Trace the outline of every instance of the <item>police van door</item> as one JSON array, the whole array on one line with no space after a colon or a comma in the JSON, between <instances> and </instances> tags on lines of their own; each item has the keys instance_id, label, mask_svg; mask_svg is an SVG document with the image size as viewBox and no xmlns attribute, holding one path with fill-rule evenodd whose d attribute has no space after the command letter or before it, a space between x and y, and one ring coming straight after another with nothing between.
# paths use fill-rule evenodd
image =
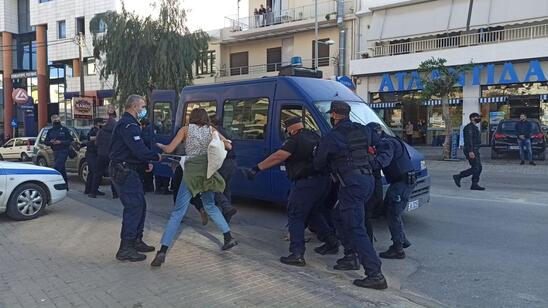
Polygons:
<instances>
[{"instance_id":1,"label":"police van door","mask_svg":"<svg viewBox=\"0 0 548 308\"><path fill-rule=\"evenodd\" d=\"M283 125L284 121L288 119L296 116L301 118L305 128L315 132L319 135L321 135L320 129L316 120L313 115L303 102L295 101L276 101L275 118L273 122L271 136L272 148L277 149L281 148L285 140L288 136ZM275 195L280 196L285 201L287 198L289 191L290 183L287 178L287 174L285 168L285 164L277 167L272 167L271 181L276 184L271 186L272 192Z\"/></svg>"},{"instance_id":2,"label":"police van door","mask_svg":"<svg viewBox=\"0 0 548 308\"><path fill-rule=\"evenodd\" d=\"M155 143L169 144L174 136L173 130L175 119L175 113L174 111L177 105L176 101L177 95L175 91L169 90L156 90L151 93L150 105L148 109L149 113L148 118L152 127L151 149L155 151L160 151L155 145ZM172 170L168 164L155 164L153 171L155 176L172 177Z\"/></svg>"}]
</instances>

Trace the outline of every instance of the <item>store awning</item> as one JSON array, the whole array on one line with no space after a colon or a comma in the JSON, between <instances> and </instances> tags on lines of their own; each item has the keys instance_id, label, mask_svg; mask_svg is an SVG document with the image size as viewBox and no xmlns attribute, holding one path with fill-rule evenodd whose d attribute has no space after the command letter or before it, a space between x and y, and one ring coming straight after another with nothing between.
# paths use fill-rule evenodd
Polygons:
<instances>
[{"instance_id":1,"label":"store awning","mask_svg":"<svg viewBox=\"0 0 548 308\"><path fill-rule=\"evenodd\" d=\"M540 95L540 99L546 101L548 101L548 94L542 94L544 95Z\"/></svg>"},{"instance_id":2,"label":"store awning","mask_svg":"<svg viewBox=\"0 0 548 308\"><path fill-rule=\"evenodd\" d=\"M507 101L508 97L506 96L501 96L497 97L481 97L479 100L480 103L504 103Z\"/></svg>"},{"instance_id":3,"label":"store awning","mask_svg":"<svg viewBox=\"0 0 548 308\"><path fill-rule=\"evenodd\" d=\"M79 92L65 92L64 95L65 100L68 100L73 98L74 97L79 97Z\"/></svg>"},{"instance_id":4,"label":"store awning","mask_svg":"<svg viewBox=\"0 0 548 308\"><path fill-rule=\"evenodd\" d=\"M386 102L382 103L376 103L370 104L370 107L374 109L383 109L396 108L399 103L400 105L400 102Z\"/></svg>"},{"instance_id":5,"label":"store awning","mask_svg":"<svg viewBox=\"0 0 548 308\"><path fill-rule=\"evenodd\" d=\"M424 101L423 100L422 105L427 106L441 106L442 104L442 100L440 99L432 99L430 100ZM458 105L462 104L463 100L461 99L449 99L449 105Z\"/></svg>"}]
</instances>

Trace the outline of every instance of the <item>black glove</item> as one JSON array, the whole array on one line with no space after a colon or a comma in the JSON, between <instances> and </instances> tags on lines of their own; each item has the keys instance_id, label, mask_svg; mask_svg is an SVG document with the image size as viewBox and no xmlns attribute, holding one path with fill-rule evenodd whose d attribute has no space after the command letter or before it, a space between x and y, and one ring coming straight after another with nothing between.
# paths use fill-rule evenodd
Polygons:
<instances>
[{"instance_id":1,"label":"black glove","mask_svg":"<svg viewBox=\"0 0 548 308\"><path fill-rule=\"evenodd\" d=\"M242 171L245 177L249 180L254 180L255 177L260 170L257 165L252 168L241 168Z\"/></svg>"}]
</instances>

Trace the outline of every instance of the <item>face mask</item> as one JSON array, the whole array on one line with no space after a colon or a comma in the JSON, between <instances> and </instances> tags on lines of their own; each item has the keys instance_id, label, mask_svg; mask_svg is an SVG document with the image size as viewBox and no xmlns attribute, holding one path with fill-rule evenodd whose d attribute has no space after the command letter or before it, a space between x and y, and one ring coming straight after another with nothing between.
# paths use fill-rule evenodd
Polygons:
<instances>
[{"instance_id":1,"label":"face mask","mask_svg":"<svg viewBox=\"0 0 548 308\"><path fill-rule=\"evenodd\" d=\"M475 118L474 121L476 123L480 123L481 121L481 119L479 118Z\"/></svg>"},{"instance_id":2,"label":"face mask","mask_svg":"<svg viewBox=\"0 0 548 308\"><path fill-rule=\"evenodd\" d=\"M144 109L141 109L139 113L137 114L137 118L140 120L146 117L147 113L147 109L146 108L142 108Z\"/></svg>"},{"instance_id":3,"label":"face mask","mask_svg":"<svg viewBox=\"0 0 548 308\"><path fill-rule=\"evenodd\" d=\"M53 124L54 127L59 127L61 124L61 122L59 121L54 121Z\"/></svg>"}]
</instances>

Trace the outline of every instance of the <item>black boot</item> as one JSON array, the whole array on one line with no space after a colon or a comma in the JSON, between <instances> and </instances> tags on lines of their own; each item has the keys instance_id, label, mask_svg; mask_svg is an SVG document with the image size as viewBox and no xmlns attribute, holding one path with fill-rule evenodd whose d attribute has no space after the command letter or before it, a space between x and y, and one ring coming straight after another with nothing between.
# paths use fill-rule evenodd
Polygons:
<instances>
[{"instance_id":1,"label":"black boot","mask_svg":"<svg viewBox=\"0 0 548 308\"><path fill-rule=\"evenodd\" d=\"M362 279L357 279L353 281L353 284L360 287L367 288L375 289L379 290L388 288L387 287L387 283L385 278L382 273L379 273L375 275L369 275L366 277Z\"/></svg>"},{"instance_id":2,"label":"black boot","mask_svg":"<svg viewBox=\"0 0 548 308\"><path fill-rule=\"evenodd\" d=\"M341 258L336 261L336 264L344 263L346 262L350 262L352 261L354 257L353 258L353 254L344 253L346 254Z\"/></svg>"},{"instance_id":3,"label":"black boot","mask_svg":"<svg viewBox=\"0 0 548 308\"><path fill-rule=\"evenodd\" d=\"M520 163L520 165L524 165L526 163L522 160Z\"/></svg>"},{"instance_id":4,"label":"black boot","mask_svg":"<svg viewBox=\"0 0 548 308\"><path fill-rule=\"evenodd\" d=\"M360 265L358 261L358 257L357 254L353 254L349 256L349 259L351 260L338 262L333 268L336 270L346 271L349 270L358 270L360 269Z\"/></svg>"},{"instance_id":5,"label":"black boot","mask_svg":"<svg viewBox=\"0 0 548 308\"><path fill-rule=\"evenodd\" d=\"M165 262L166 254L165 252L158 251L154 259L151 264L151 266L155 267L159 267L160 266Z\"/></svg>"},{"instance_id":6,"label":"black boot","mask_svg":"<svg viewBox=\"0 0 548 308\"><path fill-rule=\"evenodd\" d=\"M481 191L485 190L485 188L478 185L478 183L474 183L472 184L470 189L472 190L476 190Z\"/></svg>"},{"instance_id":7,"label":"black boot","mask_svg":"<svg viewBox=\"0 0 548 308\"><path fill-rule=\"evenodd\" d=\"M302 254L292 254L286 257L280 257L280 262L288 265L299 266L301 267L306 265L305 259L304 258Z\"/></svg>"},{"instance_id":8,"label":"black boot","mask_svg":"<svg viewBox=\"0 0 548 308\"><path fill-rule=\"evenodd\" d=\"M233 216L237 213L237 209L235 207L229 206L231 207L224 208L222 212L223 215L227 223L230 223L232 216Z\"/></svg>"},{"instance_id":9,"label":"black boot","mask_svg":"<svg viewBox=\"0 0 548 308\"><path fill-rule=\"evenodd\" d=\"M339 242L335 236L331 235L329 236L328 236L325 243L321 246L315 248L314 251L319 254L322 255L326 255L337 254L339 250Z\"/></svg>"},{"instance_id":10,"label":"black boot","mask_svg":"<svg viewBox=\"0 0 548 308\"><path fill-rule=\"evenodd\" d=\"M405 257L405 252L404 252L402 243L393 243L395 244L391 245L387 251L379 253L379 257L386 259L404 259Z\"/></svg>"},{"instance_id":11,"label":"black boot","mask_svg":"<svg viewBox=\"0 0 548 308\"><path fill-rule=\"evenodd\" d=\"M142 238L140 238L136 240L135 247L138 252L151 252L155 250L155 248L154 246L150 246L143 242Z\"/></svg>"},{"instance_id":12,"label":"black boot","mask_svg":"<svg viewBox=\"0 0 548 308\"><path fill-rule=\"evenodd\" d=\"M238 242L233 238L232 237L230 232L227 232L223 234L224 236L224 245L222 246L222 250L228 250L232 248L238 244Z\"/></svg>"},{"instance_id":13,"label":"black boot","mask_svg":"<svg viewBox=\"0 0 548 308\"><path fill-rule=\"evenodd\" d=\"M404 249L410 247L411 245L410 241L407 240L409 239L405 238L402 244L402 246Z\"/></svg>"},{"instance_id":14,"label":"black boot","mask_svg":"<svg viewBox=\"0 0 548 308\"><path fill-rule=\"evenodd\" d=\"M146 255L138 253L135 247L135 241L133 240L122 240L120 246L120 247L116 255L116 259L120 261L126 261L135 262L142 261L146 259Z\"/></svg>"},{"instance_id":15,"label":"black boot","mask_svg":"<svg viewBox=\"0 0 548 308\"><path fill-rule=\"evenodd\" d=\"M456 185L456 186L460 188L461 186L461 179L460 175L453 175L453 179Z\"/></svg>"}]
</instances>

